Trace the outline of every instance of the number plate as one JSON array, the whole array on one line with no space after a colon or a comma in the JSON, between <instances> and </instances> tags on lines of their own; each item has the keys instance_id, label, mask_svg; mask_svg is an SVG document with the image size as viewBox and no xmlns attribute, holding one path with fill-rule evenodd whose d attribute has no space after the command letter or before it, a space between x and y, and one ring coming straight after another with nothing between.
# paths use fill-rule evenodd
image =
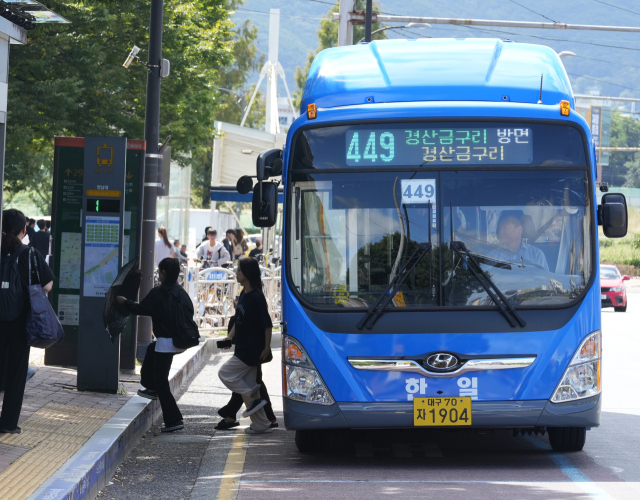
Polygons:
<instances>
[{"instance_id":1,"label":"number plate","mask_svg":"<svg viewBox=\"0 0 640 500\"><path fill-rule=\"evenodd\" d=\"M601 300L606 300L608 298L607 295L603 294L601 294Z\"/></svg>"},{"instance_id":2,"label":"number plate","mask_svg":"<svg viewBox=\"0 0 640 500\"><path fill-rule=\"evenodd\" d=\"M414 398L414 426L468 426L472 424L472 401L471 397L438 397L434 398Z\"/></svg>"}]
</instances>

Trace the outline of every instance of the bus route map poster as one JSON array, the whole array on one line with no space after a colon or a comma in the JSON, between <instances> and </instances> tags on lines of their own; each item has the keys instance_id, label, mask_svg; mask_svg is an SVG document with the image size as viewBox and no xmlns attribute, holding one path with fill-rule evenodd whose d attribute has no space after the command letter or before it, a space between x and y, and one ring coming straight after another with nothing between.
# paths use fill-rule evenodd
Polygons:
<instances>
[{"instance_id":1,"label":"bus route map poster","mask_svg":"<svg viewBox=\"0 0 640 500\"><path fill-rule=\"evenodd\" d=\"M119 217L86 216L84 276L84 283L83 296L88 297L104 297L106 293L118 274L119 234Z\"/></svg>"}]
</instances>

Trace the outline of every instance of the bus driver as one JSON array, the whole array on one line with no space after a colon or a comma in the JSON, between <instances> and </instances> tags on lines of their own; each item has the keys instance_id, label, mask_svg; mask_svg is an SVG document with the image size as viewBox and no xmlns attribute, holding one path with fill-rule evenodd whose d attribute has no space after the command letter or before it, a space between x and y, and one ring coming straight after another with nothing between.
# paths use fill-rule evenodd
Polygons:
<instances>
[{"instance_id":1,"label":"bus driver","mask_svg":"<svg viewBox=\"0 0 640 500\"><path fill-rule=\"evenodd\" d=\"M490 253L490 257L504 261L519 262L522 260L531 262L539 266L548 271L548 266L546 258L543 252L538 248L528 243L523 240L523 221L524 213L519 210L503 210L500 215L497 225L497 238L500 246Z\"/></svg>"}]
</instances>

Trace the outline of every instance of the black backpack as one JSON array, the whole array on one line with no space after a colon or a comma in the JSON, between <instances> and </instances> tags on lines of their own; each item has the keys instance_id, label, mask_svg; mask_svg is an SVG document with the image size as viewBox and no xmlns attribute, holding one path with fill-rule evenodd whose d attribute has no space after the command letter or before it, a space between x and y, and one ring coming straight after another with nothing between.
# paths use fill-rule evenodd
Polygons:
<instances>
[{"instance_id":1,"label":"black backpack","mask_svg":"<svg viewBox=\"0 0 640 500\"><path fill-rule=\"evenodd\" d=\"M23 251L30 248L26 246L23 246L12 254L5 257L1 257L0 272L0 321L11 321L17 318L24 308L25 304L25 294L20 277L18 265L18 259Z\"/></svg>"},{"instance_id":2,"label":"black backpack","mask_svg":"<svg viewBox=\"0 0 640 500\"><path fill-rule=\"evenodd\" d=\"M179 289L177 295L171 291L175 305L173 309L174 325L175 336L173 338L173 343L176 348L181 349L187 349L198 345L200 336L198 328L194 320L187 312L181 302Z\"/></svg>"}]
</instances>

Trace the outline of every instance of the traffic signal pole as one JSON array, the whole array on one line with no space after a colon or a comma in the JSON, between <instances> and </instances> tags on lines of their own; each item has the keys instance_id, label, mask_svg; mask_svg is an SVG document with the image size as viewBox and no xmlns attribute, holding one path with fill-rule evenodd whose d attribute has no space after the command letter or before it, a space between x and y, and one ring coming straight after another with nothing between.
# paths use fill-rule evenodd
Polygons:
<instances>
[{"instance_id":1,"label":"traffic signal pole","mask_svg":"<svg viewBox=\"0 0 640 500\"><path fill-rule=\"evenodd\" d=\"M147 84L145 123L145 133L146 149L144 175L143 213L140 260L141 264L142 278L140 290L140 299L144 298L154 286L153 280L154 272L154 248L156 236L156 222L157 190L161 185L158 181L158 173L162 160L162 156L159 152L160 102L161 88L162 40L163 18L163 0L151 0L151 12L150 17ZM151 343L152 326L150 317L139 316L138 323L137 356L139 360L144 358L147 346Z\"/></svg>"},{"instance_id":2,"label":"traffic signal pole","mask_svg":"<svg viewBox=\"0 0 640 500\"><path fill-rule=\"evenodd\" d=\"M367 0L366 4L365 27L365 42L367 43L371 42L372 33L372 0Z\"/></svg>"}]
</instances>

